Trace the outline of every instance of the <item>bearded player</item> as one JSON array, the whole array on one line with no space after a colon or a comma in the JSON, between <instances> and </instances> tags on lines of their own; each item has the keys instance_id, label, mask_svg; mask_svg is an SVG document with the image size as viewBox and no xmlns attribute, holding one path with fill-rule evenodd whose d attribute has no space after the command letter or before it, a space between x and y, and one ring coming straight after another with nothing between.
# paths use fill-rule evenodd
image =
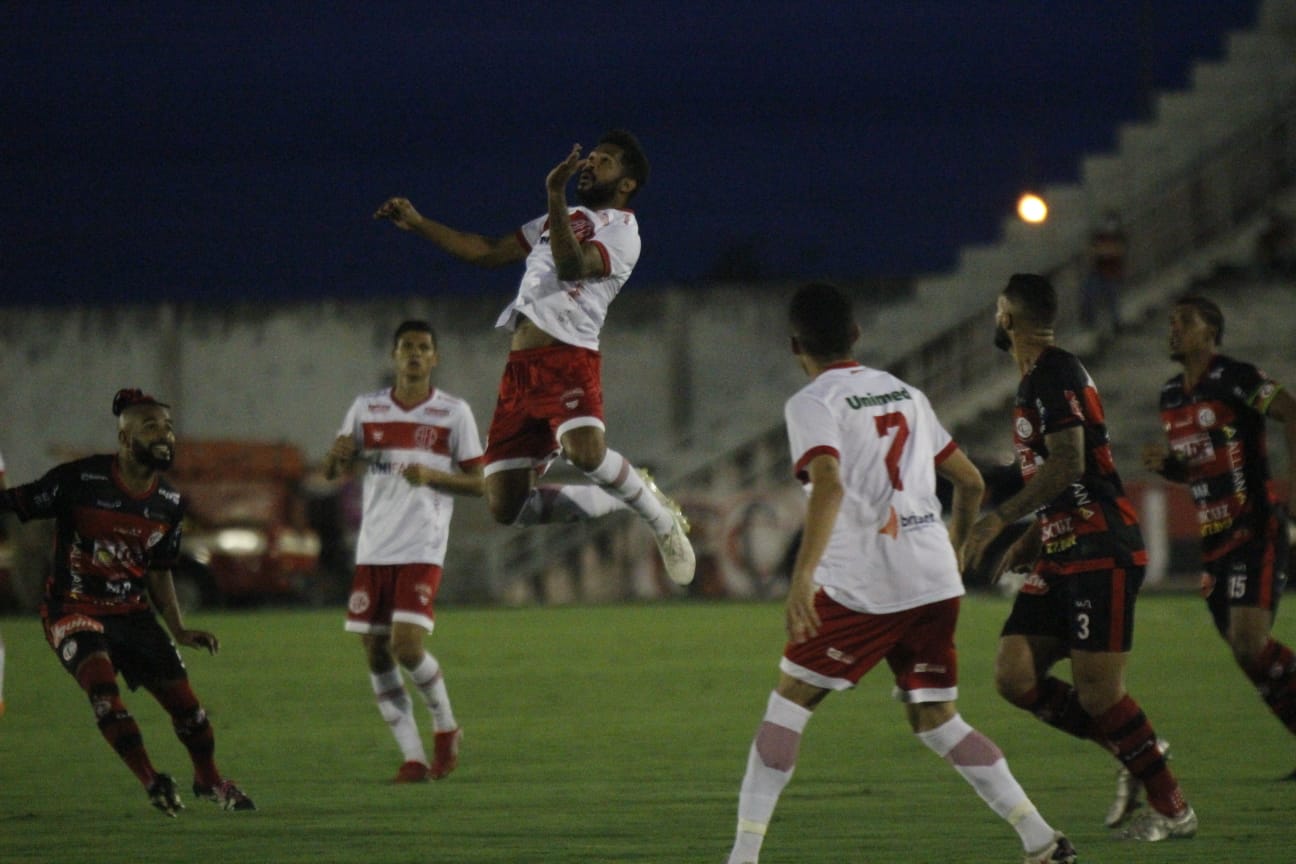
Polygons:
<instances>
[{"instance_id":1,"label":"bearded player","mask_svg":"<svg viewBox=\"0 0 1296 864\"><path fill-rule=\"evenodd\" d=\"M188 751L193 765L193 793L231 810L255 810L254 802L219 771L214 760L214 733L192 688L176 644L217 652L220 644L214 633L185 627L170 573L178 558L184 504L180 494L161 477L175 455L175 435L168 406L134 388L117 391L111 407L118 420L118 452L59 464L38 481L0 492L0 513L13 511L20 520L55 519L56 531L52 572L46 585L41 611L45 637L65 668L88 695L101 734L144 787L152 805L171 818L184 808L174 779L153 767L137 723L123 702L117 681L119 673L131 690L143 686L170 715L176 735ZM156 615L163 616L170 638Z\"/></svg>"},{"instance_id":2,"label":"bearded player","mask_svg":"<svg viewBox=\"0 0 1296 864\"><path fill-rule=\"evenodd\" d=\"M692 582L696 556L687 538L688 524L677 504L658 489L652 480L606 443L600 372L600 333L610 305L636 265L641 246L636 216L627 206L648 179L649 164L637 139L628 132L617 130L606 133L586 157L578 144L546 177L547 212L507 235L495 239L460 231L422 216L406 198L389 198L374 214L430 241L454 257L490 269L526 261L518 293L495 323L512 334L509 354L489 432L485 458L485 497L496 522L520 526L591 519L627 507L635 511L654 533L668 577L680 585ZM535 480L559 454L593 483L535 486ZM566 188L574 176L579 207L568 207Z\"/></svg>"}]
</instances>

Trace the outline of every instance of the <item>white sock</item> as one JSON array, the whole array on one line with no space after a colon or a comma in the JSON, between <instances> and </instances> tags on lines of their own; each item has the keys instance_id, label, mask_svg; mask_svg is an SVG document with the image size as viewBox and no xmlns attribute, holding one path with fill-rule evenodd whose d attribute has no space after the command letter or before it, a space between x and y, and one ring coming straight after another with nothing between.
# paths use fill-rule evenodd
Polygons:
<instances>
[{"instance_id":1,"label":"white sock","mask_svg":"<svg viewBox=\"0 0 1296 864\"><path fill-rule=\"evenodd\" d=\"M782 791L789 781L793 773L802 732L812 712L772 691L763 719L749 752L747 767L740 790L736 838L728 860L729 864L753 864L757 862L767 827Z\"/></svg>"},{"instance_id":2,"label":"white sock","mask_svg":"<svg viewBox=\"0 0 1296 864\"><path fill-rule=\"evenodd\" d=\"M420 736L412 707L412 703L406 691L398 667L379 674L370 673L371 682L380 713L391 729L405 760L429 764Z\"/></svg>"},{"instance_id":3,"label":"white sock","mask_svg":"<svg viewBox=\"0 0 1296 864\"><path fill-rule=\"evenodd\" d=\"M457 728L440 665L433 655L425 652L421 661L415 668L409 670L412 681L423 698L431 714L435 731L444 732Z\"/></svg>"},{"instance_id":4,"label":"white sock","mask_svg":"<svg viewBox=\"0 0 1296 864\"><path fill-rule=\"evenodd\" d=\"M991 740L965 722L960 715L956 714L950 720L933 730L916 733L918 738L932 750L951 764L995 813L1007 821L1017 832L1027 852L1038 850L1053 842L1055 831L1040 815L1010 771L1001 751Z\"/></svg>"},{"instance_id":5,"label":"white sock","mask_svg":"<svg viewBox=\"0 0 1296 864\"><path fill-rule=\"evenodd\" d=\"M514 523L519 526L587 521L620 510L627 509L627 505L600 486L592 485L569 484L538 486L531 490Z\"/></svg>"},{"instance_id":6,"label":"white sock","mask_svg":"<svg viewBox=\"0 0 1296 864\"><path fill-rule=\"evenodd\" d=\"M609 448L602 463L594 471L585 472L590 479L638 513L652 528L657 535L670 534L674 525L674 517L647 488L638 472L622 455Z\"/></svg>"}]
</instances>

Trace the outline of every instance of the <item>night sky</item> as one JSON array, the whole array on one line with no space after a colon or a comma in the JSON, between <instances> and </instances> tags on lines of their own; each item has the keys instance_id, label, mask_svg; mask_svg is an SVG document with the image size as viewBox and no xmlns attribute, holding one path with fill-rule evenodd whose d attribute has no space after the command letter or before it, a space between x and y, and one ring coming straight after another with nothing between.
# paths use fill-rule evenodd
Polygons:
<instances>
[{"instance_id":1,"label":"night sky","mask_svg":"<svg viewBox=\"0 0 1296 864\"><path fill-rule=\"evenodd\" d=\"M654 166L650 183L636 201L645 248L631 287L694 282L722 273L846 278L935 272L952 267L960 245L994 240L1021 187L1076 179L1081 154L1112 150L1119 123L1141 117L1146 90L1183 88L1194 60L1221 57L1226 32L1254 23L1257 0L1107 2L1049 0L791 3L663 0L633 4L373 3L221 3L9 3L0 8L0 304L282 300L513 290L517 271L480 272L369 216L384 197L404 193L428 216L487 235L505 234L544 210L543 177L576 140L591 146L602 130L621 125L638 133Z\"/></svg>"}]
</instances>

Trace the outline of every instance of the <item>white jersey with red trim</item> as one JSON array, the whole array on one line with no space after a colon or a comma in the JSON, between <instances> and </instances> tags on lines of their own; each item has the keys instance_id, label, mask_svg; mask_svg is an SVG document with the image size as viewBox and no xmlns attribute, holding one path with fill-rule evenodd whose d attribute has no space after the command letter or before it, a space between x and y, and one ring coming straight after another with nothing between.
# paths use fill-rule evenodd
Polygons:
<instances>
[{"instance_id":1,"label":"white jersey with red trim","mask_svg":"<svg viewBox=\"0 0 1296 864\"><path fill-rule=\"evenodd\" d=\"M594 211L584 207L569 208L571 227L579 243L593 245L601 253L604 267L601 276L577 281L562 281L558 277L551 249L547 214L532 220L518 230L517 237L528 251L525 271L516 297L498 318L495 326L514 330L519 313L531 320L545 332L565 343L598 351L599 335L611 303L630 276L640 254L641 244L636 217L632 211L616 209Z\"/></svg>"},{"instance_id":2,"label":"white jersey with red trim","mask_svg":"<svg viewBox=\"0 0 1296 864\"><path fill-rule=\"evenodd\" d=\"M390 389L360 395L353 403L337 435L350 435L357 444L357 456L367 462L363 485L362 523L356 549L356 563L370 565L417 563L443 564L455 496L424 486L413 487L401 474L407 466L418 465L453 473L480 463L483 451L471 407L463 400L436 388L428 398L414 405L401 404Z\"/></svg>"},{"instance_id":3,"label":"white jersey with red trim","mask_svg":"<svg viewBox=\"0 0 1296 864\"><path fill-rule=\"evenodd\" d=\"M795 474L810 493L808 464L823 453L837 458L845 493L828 545L814 578L835 601L858 611L884 614L960 596L965 592L936 491L935 466L958 447L937 418L925 394L888 373L850 362L828 368L786 402L785 413Z\"/></svg>"}]
</instances>

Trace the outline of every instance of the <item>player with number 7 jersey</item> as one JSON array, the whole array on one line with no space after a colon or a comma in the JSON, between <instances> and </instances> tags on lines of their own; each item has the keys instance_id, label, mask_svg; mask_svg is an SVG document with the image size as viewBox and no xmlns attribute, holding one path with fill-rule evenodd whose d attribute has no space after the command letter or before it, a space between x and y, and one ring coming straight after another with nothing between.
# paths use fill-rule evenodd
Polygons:
<instances>
[{"instance_id":1,"label":"player with number 7 jersey","mask_svg":"<svg viewBox=\"0 0 1296 864\"><path fill-rule=\"evenodd\" d=\"M807 489L806 513L786 603L787 641L779 664L780 676L753 741L739 795L737 831L727 864L756 864L780 794L793 775L802 738L813 710L832 692L850 689L884 661L893 677L895 698L904 705L906 720L918 739L962 776L990 808L1017 832L1028 864L1075 864L1073 844L1043 818L1012 774L1000 749L962 717L957 708L958 664L954 638L963 586L955 546L962 546L985 490L982 476L941 425L924 394L889 373L860 365L851 353L861 334L845 291L825 282L799 287L789 305L792 350L810 382L786 402L785 412L795 473ZM946 530L936 492L937 472L953 483L950 527Z\"/></svg>"},{"instance_id":2,"label":"player with number 7 jersey","mask_svg":"<svg viewBox=\"0 0 1296 864\"><path fill-rule=\"evenodd\" d=\"M795 473L804 484L810 480L805 468L819 453L830 453L840 462L845 495L829 543L816 574L816 581L834 601L859 612L887 613L963 595L964 590L955 554L941 516L934 469L958 447L939 421L925 394L890 373L850 361L830 366L786 402L785 415Z\"/></svg>"}]
</instances>

